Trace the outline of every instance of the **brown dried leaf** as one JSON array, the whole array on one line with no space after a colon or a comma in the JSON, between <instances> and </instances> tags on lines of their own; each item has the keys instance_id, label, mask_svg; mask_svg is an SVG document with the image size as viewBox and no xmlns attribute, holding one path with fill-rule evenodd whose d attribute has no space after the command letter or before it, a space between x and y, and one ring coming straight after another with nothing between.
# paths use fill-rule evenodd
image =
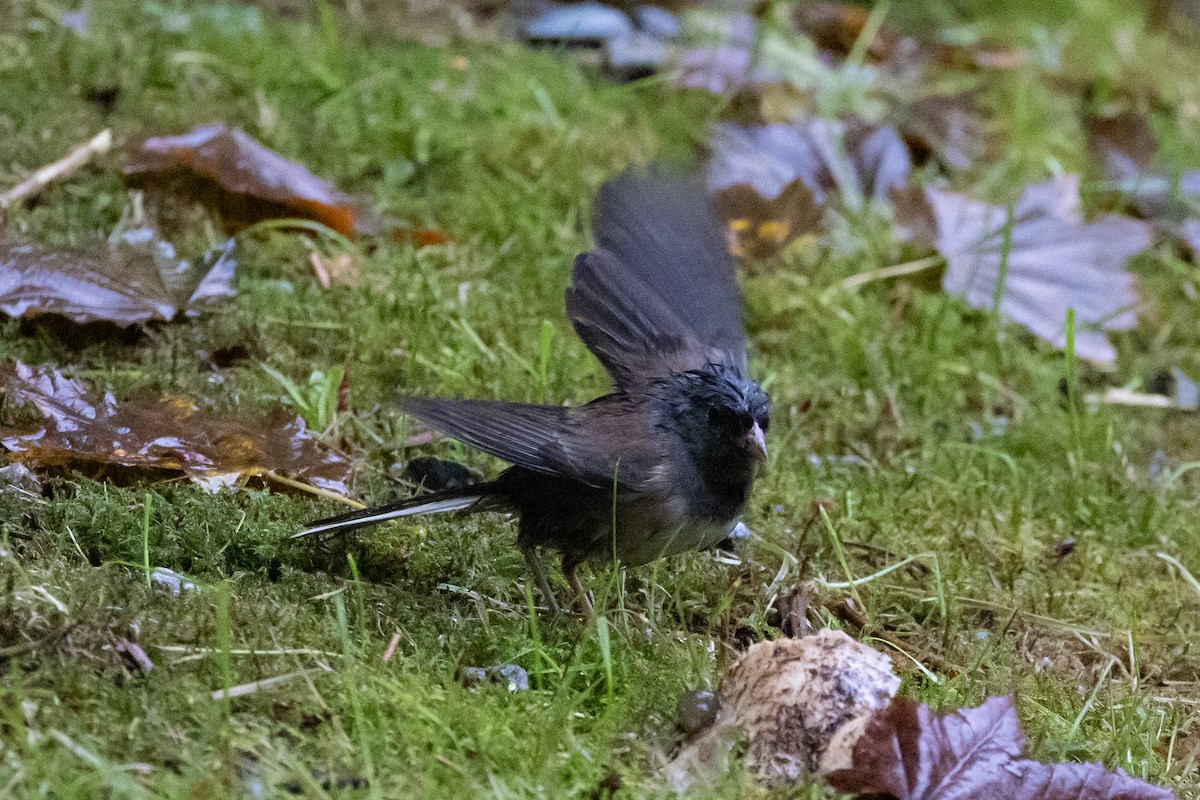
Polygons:
<instances>
[{"instance_id":1,"label":"brown dried leaf","mask_svg":"<svg viewBox=\"0 0 1200 800\"><path fill-rule=\"evenodd\" d=\"M1130 111L1110 116L1093 116L1087 120L1088 143L1093 153L1100 162L1106 176L1127 196L1137 214L1160 225L1182 244L1187 256L1195 263L1200 263L1197 234L1200 230L1200 169L1172 175L1154 169L1154 161L1158 153L1158 143L1145 116Z\"/></svg>"},{"instance_id":2,"label":"brown dried leaf","mask_svg":"<svg viewBox=\"0 0 1200 800\"><path fill-rule=\"evenodd\" d=\"M157 320L171 320L181 312L194 317L215 299L233 297L235 265L231 241L212 258L193 264L176 258L174 248L146 228L126 231L113 246L106 249L51 250L40 245L0 242L0 312L15 317L48 313L61 315L78 323L104 321L123 326Z\"/></svg>"},{"instance_id":3,"label":"brown dried leaf","mask_svg":"<svg viewBox=\"0 0 1200 800\"><path fill-rule=\"evenodd\" d=\"M318 177L303 166L269 149L240 129L231 129L223 123L197 126L188 133L176 136L151 137L134 144L128 151L124 171L127 178L137 181L160 181L177 179L208 206L216 208L227 226L235 230L266 219L297 217L315 220L346 236L377 227L377 221L368 218L353 198L339 191L332 182Z\"/></svg>"},{"instance_id":4,"label":"brown dried leaf","mask_svg":"<svg viewBox=\"0 0 1200 800\"><path fill-rule=\"evenodd\" d=\"M346 459L322 447L306 429L303 420L279 409L267 417L236 416L201 410L189 397L140 395L120 404L109 392L100 397L79 382L50 367L32 367L17 361L0 365L0 392L19 405L33 405L42 414L42 423L22 428L0 428L0 442L22 462L51 466L102 465L180 472L211 491L275 472L337 494L347 494L351 465Z\"/></svg>"},{"instance_id":5,"label":"brown dried leaf","mask_svg":"<svg viewBox=\"0 0 1200 800\"><path fill-rule=\"evenodd\" d=\"M1128 217L1110 214L1086 224L1079 209L1078 177L1064 176L1027 187L1011 210L969 197L927 186L922 196L909 194L895 200L898 219L914 238L929 241L948 262L942 285L948 293L962 295L973 307L991 309L1004 266L999 311L1007 318L1028 328L1036 335L1060 348L1065 347L1065 322L1068 308L1075 308L1077 323L1075 350L1080 357L1097 362L1112 362L1116 353L1103 331L1132 328L1136 323L1135 305L1137 300L1133 276L1123 270L1126 261L1152 244L1149 225Z\"/></svg>"},{"instance_id":6,"label":"brown dried leaf","mask_svg":"<svg viewBox=\"0 0 1200 800\"><path fill-rule=\"evenodd\" d=\"M795 5L795 19L798 28L812 38L817 47L840 59L848 56L863 33L869 20L869 10L859 6L836 2L809 2ZM897 46L897 37L887 26L881 26L867 47L866 57L876 63L887 61L894 56Z\"/></svg>"},{"instance_id":7,"label":"brown dried leaf","mask_svg":"<svg viewBox=\"0 0 1200 800\"><path fill-rule=\"evenodd\" d=\"M777 253L790 241L818 230L821 220L822 210L813 197L812 191L798 178L788 184L778 196L769 200L765 199L749 184L735 184L720 191L717 195L716 202L719 214L726 220L730 251L738 258L766 259Z\"/></svg>"},{"instance_id":8,"label":"brown dried leaf","mask_svg":"<svg viewBox=\"0 0 1200 800\"><path fill-rule=\"evenodd\" d=\"M1120 180L1135 178L1148 168L1158 151L1157 141L1144 115L1131 112L1125 112L1109 116L1092 116L1087 119L1086 129L1089 146L1110 178Z\"/></svg>"},{"instance_id":9,"label":"brown dried leaf","mask_svg":"<svg viewBox=\"0 0 1200 800\"><path fill-rule=\"evenodd\" d=\"M1024 55L1019 51L994 42L978 42L970 45L954 44L900 35L885 24L880 26L865 49L865 58L891 72L900 72L930 64L961 69L1014 69L1024 63ZM870 15L864 7L838 2L807 2L796 5L794 18L798 28L812 38L817 47L835 59L845 59L866 31Z\"/></svg>"},{"instance_id":10,"label":"brown dried leaf","mask_svg":"<svg viewBox=\"0 0 1200 800\"><path fill-rule=\"evenodd\" d=\"M1130 777L1121 771L1109 772L1098 764L1045 764L1023 758L1025 741L1011 698L994 696L980 706L939 714L912 700L900 697L869 719L853 748L852 767L831 771L826 777L837 790L863 796L886 796L904 800L974 800L994 797L1009 800L1170 800L1171 792Z\"/></svg>"},{"instance_id":11,"label":"brown dried leaf","mask_svg":"<svg viewBox=\"0 0 1200 800\"><path fill-rule=\"evenodd\" d=\"M909 104L898 106L893 115L896 125L916 163L923 163L931 156L947 168L954 170L967 170L981 157L985 148L982 116L971 94L963 94L930 96Z\"/></svg>"}]
</instances>

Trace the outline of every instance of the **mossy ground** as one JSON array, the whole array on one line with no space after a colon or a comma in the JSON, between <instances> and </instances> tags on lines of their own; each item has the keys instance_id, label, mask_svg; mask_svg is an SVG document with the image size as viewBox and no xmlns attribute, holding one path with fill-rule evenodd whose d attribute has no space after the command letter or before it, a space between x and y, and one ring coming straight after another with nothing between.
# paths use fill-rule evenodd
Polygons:
<instances>
[{"instance_id":1,"label":"mossy ground","mask_svg":"<svg viewBox=\"0 0 1200 800\"><path fill-rule=\"evenodd\" d=\"M286 539L302 521L337 510L330 503L259 487L211 496L190 485L56 475L50 497L24 510L3 499L2 600L0 706L0 797L595 797L613 772L629 798L665 795L653 772L674 743L674 703L683 690L714 684L737 643L780 634L775 594L811 581L813 618L846 625L833 611L850 597L866 622L850 632L885 649L900 644L906 693L943 708L976 703L989 694L1014 692L1036 757L1101 761L1196 797L1200 587L1170 560L1200 571L1195 475L1149 476L1156 452L1173 468L1200 459L1200 424L1194 414L1092 407L1071 400L1106 382L1133 386L1174 365L1199 375L1196 271L1165 245L1135 261L1146 303L1140 329L1119 335L1115 374L1069 369L1061 354L918 282L875 283L852 293L831 289L840 279L911 256L870 220L843 220L830 246L801 244L776 268L743 276L754 367L773 395L772 458L745 520L756 536L740 549L740 567L703 553L623 573L593 574L602 612L590 622L530 615L513 528L501 518L429 519L365 531L330 552ZM383 241L362 252L363 285L322 290L311 275L306 241L292 233L242 236L237 301L218 314L133 334L18 321L0 321L0 358L55 364L125 397L139 388L189 393L213 408L261 412L287 395L259 361L305 386L313 371L347 370L352 402L335 435L360 463L356 491L365 502L394 497L393 463L431 452L493 472L497 465L450 442L404 451L405 425L387 403L399 391L545 402L584 401L604 391L604 374L569 330L561 302L572 256L587 246L586 224L594 189L626 164L690 157L715 104L651 82L620 86L595 78L562 57L496 41L431 48L353 25L319 5L291 16L194 13L187 33L172 31L165 5L116 0L93 3L86 37L60 28L53 3L8 3L0 29L0 174L44 164L107 125L124 137L226 119L395 216L448 231L454 243L425 249ZM1195 166L1197 84L1193 48L1143 30L1132 4L931 4L922 17L1059 49L1066 71L1096 76L1101 87L1145 83L1181 111L1155 116L1181 166ZM1096 177L1078 122L1084 102L1027 69L999 75L984 88L995 155L956 184L1000 199L1060 168ZM48 190L33 208L10 212L7 232L58 244L102 240L120 220L130 198L111 160ZM461 687L458 667L509 662L529 670L532 691ZM819 787L770 792L737 771L705 796L825 796ZM144 552L152 564L189 574L202 588L175 597L143 580ZM298 672L303 675L228 702L211 700L213 690ZM135 639L156 663L152 673L131 672L113 645ZM217 371L200 353L245 346L251 358ZM175 235L197 247L213 236L201 221L183 219ZM871 575L912 555L911 565L848 589L825 585ZM799 541L815 502L829 500L828 516ZM996 415L1012 419L1006 431L976 436ZM859 463L811 462L810 456L858 455ZM88 98L116 89L111 110Z\"/></svg>"}]
</instances>

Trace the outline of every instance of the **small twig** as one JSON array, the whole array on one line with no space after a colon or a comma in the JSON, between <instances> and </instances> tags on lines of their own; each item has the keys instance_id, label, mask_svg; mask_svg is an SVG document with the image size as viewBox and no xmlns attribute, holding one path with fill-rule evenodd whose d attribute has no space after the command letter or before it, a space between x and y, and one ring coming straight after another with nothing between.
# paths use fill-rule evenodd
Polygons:
<instances>
[{"instance_id":1,"label":"small twig","mask_svg":"<svg viewBox=\"0 0 1200 800\"><path fill-rule=\"evenodd\" d=\"M1107 389L1104 393L1092 393L1087 395L1085 399L1089 405L1100 405L1100 404L1150 408L1169 409L1179 408L1178 404L1172 399L1164 395L1148 393L1142 393L1117 387Z\"/></svg>"},{"instance_id":2,"label":"small twig","mask_svg":"<svg viewBox=\"0 0 1200 800\"><path fill-rule=\"evenodd\" d=\"M244 696L287 681L323 672L333 672L328 666L323 665L318 667L280 675L231 687L227 690L221 689L212 692L212 700L217 701Z\"/></svg>"},{"instance_id":3,"label":"small twig","mask_svg":"<svg viewBox=\"0 0 1200 800\"><path fill-rule=\"evenodd\" d=\"M273 471L266 471L265 477L292 488L346 504L355 509L365 509L366 505L345 496L299 481L281 475Z\"/></svg>"},{"instance_id":4,"label":"small twig","mask_svg":"<svg viewBox=\"0 0 1200 800\"><path fill-rule=\"evenodd\" d=\"M0 195L0 210L6 209L14 203L38 193L50 184L71 174L86 164L94 157L105 153L111 148L113 141L111 129L105 129L88 141L76 147L66 156L37 170L19 185Z\"/></svg>"},{"instance_id":5,"label":"small twig","mask_svg":"<svg viewBox=\"0 0 1200 800\"><path fill-rule=\"evenodd\" d=\"M384 664L388 663L394 655L402 637L401 631L398 628L393 635L383 655L382 660Z\"/></svg>"},{"instance_id":6,"label":"small twig","mask_svg":"<svg viewBox=\"0 0 1200 800\"><path fill-rule=\"evenodd\" d=\"M903 263L861 273L848 277L834 286L846 292L872 282L919 273L940 265L945 261L941 255L934 255L919 260Z\"/></svg>"}]
</instances>

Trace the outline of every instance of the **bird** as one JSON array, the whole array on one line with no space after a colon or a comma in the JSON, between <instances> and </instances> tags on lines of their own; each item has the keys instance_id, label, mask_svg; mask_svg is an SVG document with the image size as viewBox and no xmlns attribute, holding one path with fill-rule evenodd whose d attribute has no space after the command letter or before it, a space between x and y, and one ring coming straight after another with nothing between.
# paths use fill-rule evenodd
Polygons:
<instances>
[{"instance_id":1,"label":"bird","mask_svg":"<svg viewBox=\"0 0 1200 800\"><path fill-rule=\"evenodd\" d=\"M493 400L404 397L397 402L401 411L452 438L512 464L492 481L423 495L310 523L292 538L351 529L408 516L446 512L503 512L517 515L517 543L548 606L558 608L541 555L557 550L566 582L587 607L587 596L576 570L581 564L617 561L632 568L670 555L717 546L737 526L766 458L771 398L747 373L747 345L734 266L724 230L700 180L686 173L629 169L600 186L592 213L594 249L575 257L565 307L574 331L611 377L612 391L579 406L541 405Z\"/></svg>"}]
</instances>

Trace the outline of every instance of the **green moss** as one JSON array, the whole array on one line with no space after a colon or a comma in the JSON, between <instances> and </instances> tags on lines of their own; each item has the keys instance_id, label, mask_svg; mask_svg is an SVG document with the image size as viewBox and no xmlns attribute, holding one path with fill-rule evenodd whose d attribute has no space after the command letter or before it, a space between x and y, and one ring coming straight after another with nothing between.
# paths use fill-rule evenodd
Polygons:
<instances>
[{"instance_id":1,"label":"green moss","mask_svg":"<svg viewBox=\"0 0 1200 800\"><path fill-rule=\"evenodd\" d=\"M915 563L856 587L869 635L886 634L940 674L937 683L900 656L906 692L943 707L1014 691L1036 756L1093 760L1196 793L1181 739L1195 726L1194 695L1198 594L1160 553L1199 570L1194 471L1167 485L1146 475L1156 450L1175 466L1200 457L1195 416L1067 405L1062 355L919 282L868 285L853 295L827 289L843 277L905 259L879 218L837 220L837 246L798 248L776 269L744 277L755 373L766 376L775 402L771 465L746 518L756 535L735 567L702 553L628 572L593 574L608 629L576 620L530 619L513 526L498 517L427 519L370 530L324 547L285 540L301 521L335 510L330 503L256 487L213 496L187 484L102 481L60 474L33 507L1 497L0 649L16 645L0 679L0 791L15 797L252 796L360 797L586 797L614 770L632 798L666 796L653 771L674 743L674 702L684 689L716 684L733 642L778 634L778 609L763 589L812 585L812 616L835 626L845 573L833 547L835 534L855 579L915 555ZM322 290L310 275L308 242L294 235L255 233L239 240L239 295L232 307L204 319L129 333L0 320L0 357L59 364L124 397L141 388L187 393L220 410L258 412L287 398L259 361L304 386L312 373L342 367L349 376L351 410L339 418L340 443L358 460L357 495L378 502L403 491L390 477L407 431L388 401L400 391L577 403L604 391L604 375L570 331L561 303L572 256L584 247L593 190L625 164L690 157L714 108L655 83L610 86L556 56L497 41L432 48L264 13L260 33L205 23L179 35L140 2L95 2L88 36L72 35L30 3L0 23L0 164L35 168L107 125L123 136L182 129L218 118L236 124L394 216L449 232L452 244L423 250L387 241L362 251L363 285ZM999 156L957 182L1003 200L1056 164L1092 171L1074 116L1083 101L1029 70L985 85ZM1120 379L1136 386L1174 365L1196 372L1195 271L1162 247L1136 263L1151 310L1142 328L1118 337ZM55 244L99 241L117 224L130 200L111 159L49 189L35 207L10 213L9 232ZM1082 47L1107 18L1128 25L1124 5L1104 13L989 16L982 29L1040 42L1037 25L1059 25L1076 66L1112 84L1147 77L1111 37ZM515 662L530 672L534 690L460 687L458 668ZM143 543L153 565L185 573L201 588L175 596L143 580ZM301 672L276 686L221 703L225 657L235 686ZM774 796L737 770L707 797ZM137 640L156 665L148 675L133 670L114 649L121 640ZM496 464L449 442L422 449L493 472ZM178 236L198 247L214 236L199 216L182 214ZM1193 151L1187 127L1160 116L1175 159ZM251 357L218 371L201 354L237 344ZM819 522L799 541L816 501L829 500L832 532ZM1152 75L1181 104L1199 87ZM109 115L86 96L108 87L118 95ZM929 13L943 24L963 22L962 12L947 5ZM1158 53L1166 42L1134 29L1135 42ZM1004 434L979 436L997 415L1012 420ZM337 784L372 773L368 789ZM148 492L152 508L145 543L142 510ZM777 796L823 796L816 787ZM780 551L799 552L805 574ZM1085 370L1081 392L1101 383ZM217 611L227 589L228 622Z\"/></svg>"}]
</instances>

